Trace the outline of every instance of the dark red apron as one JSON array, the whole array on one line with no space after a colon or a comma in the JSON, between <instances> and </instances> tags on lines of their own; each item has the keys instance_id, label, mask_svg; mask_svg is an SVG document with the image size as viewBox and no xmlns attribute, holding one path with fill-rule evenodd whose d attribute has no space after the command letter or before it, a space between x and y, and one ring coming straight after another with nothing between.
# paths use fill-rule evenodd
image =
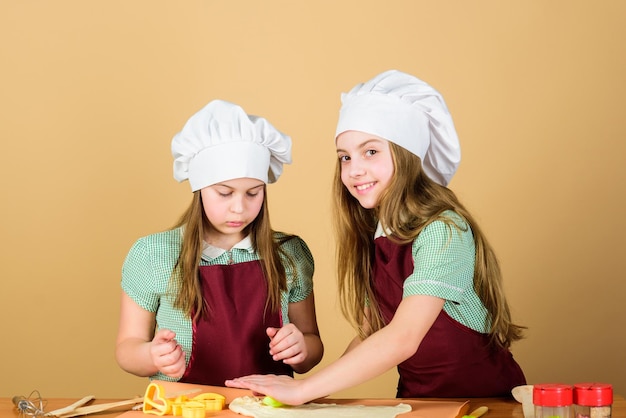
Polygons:
<instances>
[{"instance_id":1,"label":"dark red apron","mask_svg":"<svg viewBox=\"0 0 626 418\"><path fill-rule=\"evenodd\" d=\"M291 367L279 361L274 361L269 354L269 338L265 331L267 327L282 327L282 317L280 312L264 312L267 294L267 285L259 260L229 265L200 266L200 274L204 298L209 307L209 316L193 324L193 337L191 358L181 382L218 386L224 386L224 380L251 374L271 374L294 375Z\"/></svg>"},{"instance_id":2,"label":"dark red apron","mask_svg":"<svg viewBox=\"0 0 626 418\"><path fill-rule=\"evenodd\" d=\"M397 397L401 398L422 397L483 397L510 396L512 387L526 384L524 374L508 349L499 348L489 344L489 337L465 326L452 319L443 309L421 343L416 353L410 358L398 365L399 379ZM398 245L385 237L375 239L375 259L373 271L373 282L375 297L379 304L384 321L389 324L402 298L404 280L413 272L412 244Z\"/></svg>"}]
</instances>

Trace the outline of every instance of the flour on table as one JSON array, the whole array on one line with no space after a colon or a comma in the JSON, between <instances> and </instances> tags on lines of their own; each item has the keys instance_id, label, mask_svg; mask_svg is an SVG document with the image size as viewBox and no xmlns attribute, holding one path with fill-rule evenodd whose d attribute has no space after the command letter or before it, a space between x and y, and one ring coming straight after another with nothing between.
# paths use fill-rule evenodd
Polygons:
<instances>
[{"instance_id":1,"label":"flour on table","mask_svg":"<svg viewBox=\"0 0 626 418\"><path fill-rule=\"evenodd\" d=\"M348 405L317 403L310 403L298 406L293 406L273 407L263 404L261 398L250 396L244 396L233 399L229 405L229 409L241 415L257 418L321 418L325 417L334 418L393 418L401 414L412 411L412 406L401 403L395 406L384 406Z\"/></svg>"}]
</instances>

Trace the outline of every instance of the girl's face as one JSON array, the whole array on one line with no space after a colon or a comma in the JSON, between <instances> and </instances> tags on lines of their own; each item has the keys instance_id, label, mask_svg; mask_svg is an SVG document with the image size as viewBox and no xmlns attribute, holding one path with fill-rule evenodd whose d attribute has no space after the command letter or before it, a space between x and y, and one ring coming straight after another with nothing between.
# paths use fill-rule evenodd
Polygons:
<instances>
[{"instance_id":1,"label":"girl's face","mask_svg":"<svg viewBox=\"0 0 626 418\"><path fill-rule=\"evenodd\" d=\"M356 198L363 207L369 209L374 208L378 205L381 194L390 183L394 172L394 167L391 152L388 141L378 136L358 131L345 131L338 136L336 142L337 152L340 162L342 182L352 196Z\"/></svg>"},{"instance_id":2,"label":"girl's face","mask_svg":"<svg viewBox=\"0 0 626 418\"><path fill-rule=\"evenodd\" d=\"M244 229L255 220L261 209L264 199L264 187L265 183L257 179L247 178L238 178L214 184L201 189L201 194L204 211L211 225L210 230L205 233L205 241L214 246L228 250L244 238Z\"/></svg>"}]
</instances>

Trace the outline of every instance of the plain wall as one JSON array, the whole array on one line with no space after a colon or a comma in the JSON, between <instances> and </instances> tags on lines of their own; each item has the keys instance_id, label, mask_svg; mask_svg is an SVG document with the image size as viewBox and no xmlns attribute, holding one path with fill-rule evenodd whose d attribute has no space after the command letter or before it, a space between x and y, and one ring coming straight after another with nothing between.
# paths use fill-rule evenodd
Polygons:
<instances>
[{"instance_id":1,"label":"plain wall","mask_svg":"<svg viewBox=\"0 0 626 418\"><path fill-rule=\"evenodd\" d=\"M339 357L354 334L340 314L336 294L329 191L336 157L333 139L341 93L385 70L395 68L425 79L444 95L456 124L464 153L460 168L450 186L480 222L499 255L514 319L528 327L527 338L513 346L513 353L526 372L529 383L600 381L614 384L616 393L626 395L624 305L626 138L626 1L504 1L330 0L304 1L126 0L3 0L0 5L0 135L2 142L0 227L2 276L0 315L4 337L0 345L0 396L27 395L36 388L45 397L130 397L143 393L148 380L124 373L113 360L120 295L120 269L127 251L138 237L168 228L192 199L189 185L173 180L170 140L190 116L210 100L220 98L241 104L249 113L260 114L293 138L293 163L268 191L274 228L302 235L316 258L315 290L320 327L326 351L321 367ZM336 397L394 397L397 374L393 371Z\"/></svg>"}]
</instances>

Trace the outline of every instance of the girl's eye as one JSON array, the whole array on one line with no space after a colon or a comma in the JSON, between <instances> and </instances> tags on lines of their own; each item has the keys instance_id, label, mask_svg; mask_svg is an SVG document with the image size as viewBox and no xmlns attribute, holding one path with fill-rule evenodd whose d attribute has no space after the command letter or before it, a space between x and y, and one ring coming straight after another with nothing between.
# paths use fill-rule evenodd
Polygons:
<instances>
[{"instance_id":1,"label":"girl's eye","mask_svg":"<svg viewBox=\"0 0 626 418\"><path fill-rule=\"evenodd\" d=\"M232 195L232 192L227 193L223 193L219 192L217 193L222 197L228 197Z\"/></svg>"},{"instance_id":2,"label":"girl's eye","mask_svg":"<svg viewBox=\"0 0 626 418\"><path fill-rule=\"evenodd\" d=\"M255 197L257 196L259 192L253 192L255 193L249 192L246 194L250 197Z\"/></svg>"},{"instance_id":3,"label":"girl's eye","mask_svg":"<svg viewBox=\"0 0 626 418\"><path fill-rule=\"evenodd\" d=\"M371 149L366 151L366 155L371 156L372 156L377 153L377 151L373 149Z\"/></svg>"},{"instance_id":4,"label":"girl's eye","mask_svg":"<svg viewBox=\"0 0 626 418\"><path fill-rule=\"evenodd\" d=\"M339 161L342 162L348 161L350 159L349 156L345 155L340 155L339 157Z\"/></svg>"}]
</instances>

